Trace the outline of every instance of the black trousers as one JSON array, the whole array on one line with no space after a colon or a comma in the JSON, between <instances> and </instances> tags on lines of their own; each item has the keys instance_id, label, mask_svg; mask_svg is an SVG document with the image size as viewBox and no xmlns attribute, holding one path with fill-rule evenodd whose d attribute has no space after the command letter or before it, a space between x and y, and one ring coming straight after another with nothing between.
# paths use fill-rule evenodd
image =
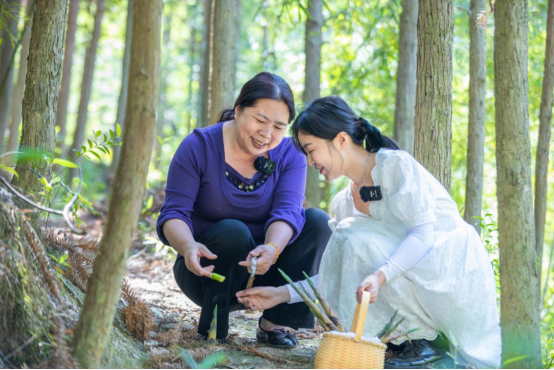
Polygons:
<instances>
[{"instance_id":1,"label":"black trousers","mask_svg":"<svg viewBox=\"0 0 554 370\"><path fill-rule=\"evenodd\" d=\"M237 263L245 260L249 252L257 247L247 226L239 220L227 219L215 224L200 237L198 242L203 244L212 252L218 256L216 260L200 259L201 266L215 265L214 272L227 277L223 283L195 275L186 268L183 256L178 256L174 266L174 275L177 283L185 295L202 309L197 333L207 335L216 304L218 308L217 317L217 339L227 338L229 326L229 312L246 308L236 300L236 292L245 289L249 275L248 270ZM281 286L287 283L276 269L281 268L293 281L304 280L303 270L310 276L317 274L322 256L331 234L328 224L329 216L322 210L313 208L306 210L306 223L298 238L284 249L277 261L264 275L257 275L253 286ZM275 324L295 328L313 328L314 318L304 303L292 304L284 303L264 311L263 318Z\"/></svg>"}]
</instances>

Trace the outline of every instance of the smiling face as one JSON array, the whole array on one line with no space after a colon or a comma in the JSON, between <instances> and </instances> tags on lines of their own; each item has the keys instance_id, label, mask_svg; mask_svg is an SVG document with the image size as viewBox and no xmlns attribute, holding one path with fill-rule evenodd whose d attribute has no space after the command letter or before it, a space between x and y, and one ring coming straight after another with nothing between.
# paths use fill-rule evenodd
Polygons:
<instances>
[{"instance_id":1,"label":"smiling face","mask_svg":"<svg viewBox=\"0 0 554 370\"><path fill-rule=\"evenodd\" d=\"M283 139L289 118L289 110L287 106L284 102L270 99L259 99L254 106L245 108L241 110L237 106L235 109L235 119L238 145L245 152L255 156L259 156L276 147L280 144Z\"/></svg>"},{"instance_id":2,"label":"smiling face","mask_svg":"<svg viewBox=\"0 0 554 370\"><path fill-rule=\"evenodd\" d=\"M330 141L313 136L300 131L298 134L298 140L301 146L307 155L308 165L313 166L330 182L343 175L344 159L341 154L340 150L344 149L346 143L344 133L340 133L333 141Z\"/></svg>"}]
</instances>

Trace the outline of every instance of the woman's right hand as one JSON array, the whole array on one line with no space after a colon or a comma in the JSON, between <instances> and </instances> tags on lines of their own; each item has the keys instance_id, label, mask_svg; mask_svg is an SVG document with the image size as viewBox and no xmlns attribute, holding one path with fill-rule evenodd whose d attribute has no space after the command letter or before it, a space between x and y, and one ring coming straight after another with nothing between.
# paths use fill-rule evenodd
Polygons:
<instances>
[{"instance_id":1,"label":"woman's right hand","mask_svg":"<svg viewBox=\"0 0 554 370\"><path fill-rule=\"evenodd\" d=\"M241 303L246 307L254 311L259 310L265 310L273 307L279 304L289 302L290 300L290 295L286 286L274 287L266 286L268 287L256 287L246 290L237 292L236 294L239 303Z\"/></svg>"},{"instance_id":2,"label":"woman's right hand","mask_svg":"<svg viewBox=\"0 0 554 370\"><path fill-rule=\"evenodd\" d=\"M196 242L188 243L184 248L184 252L183 256L185 260L185 264L188 270L197 275L200 276L210 277L211 274L215 267L212 265L203 268L200 264L200 258L203 257L213 260L217 258L216 254L211 253L207 247L200 243Z\"/></svg>"}]
</instances>

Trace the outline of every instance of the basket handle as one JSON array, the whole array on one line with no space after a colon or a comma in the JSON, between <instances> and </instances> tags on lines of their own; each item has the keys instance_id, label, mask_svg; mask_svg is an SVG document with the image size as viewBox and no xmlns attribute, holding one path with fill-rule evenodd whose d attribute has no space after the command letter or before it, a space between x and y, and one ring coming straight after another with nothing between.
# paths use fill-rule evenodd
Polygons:
<instances>
[{"instance_id":1,"label":"basket handle","mask_svg":"<svg viewBox=\"0 0 554 370\"><path fill-rule=\"evenodd\" d=\"M370 298L370 293L367 291L363 291L361 303L358 303L355 314L350 331L355 333L355 339L356 341L360 340L362 336L368 310Z\"/></svg>"}]
</instances>

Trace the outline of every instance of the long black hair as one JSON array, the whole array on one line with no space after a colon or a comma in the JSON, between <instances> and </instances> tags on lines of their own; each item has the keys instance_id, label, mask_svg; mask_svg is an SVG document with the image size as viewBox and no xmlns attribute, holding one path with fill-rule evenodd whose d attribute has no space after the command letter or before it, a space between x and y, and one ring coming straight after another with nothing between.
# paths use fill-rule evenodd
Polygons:
<instances>
[{"instance_id":1,"label":"long black hair","mask_svg":"<svg viewBox=\"0 0 554 370\"><path fill-rule=\"evenodd\" d=\"M289 123L295 118L295 113L294 97L290 87L284 79L277 75L267 72L260 72L243 86L239 95L232 109L226 109L222 111L217 122L228 121L234 119L234 108L239 107L239 110L249 107L255 106L257 99L270 99L284 102L287 106L289 111Z\"/></svg>"},{"instance_id":2,"label":"long black hair","mask_svg":"<svg viewBox=\"0 0 554 370\"><path fill-rule=\"evenodd\" d=\"M306 107L298 116L291 127L292 135L297 148L301 149L298 137L299 131L316 137L331 141L341 132L346 132L352 139L354 144L364 146L367 151L372 152L376 152L382 148L387 148L396 150L400 149L394 140L386 136L381 134L380 130L361 117L355 114L345 101L337 96L330 96L319 98L310 103Z\"/></svg>"}]
</instances>

